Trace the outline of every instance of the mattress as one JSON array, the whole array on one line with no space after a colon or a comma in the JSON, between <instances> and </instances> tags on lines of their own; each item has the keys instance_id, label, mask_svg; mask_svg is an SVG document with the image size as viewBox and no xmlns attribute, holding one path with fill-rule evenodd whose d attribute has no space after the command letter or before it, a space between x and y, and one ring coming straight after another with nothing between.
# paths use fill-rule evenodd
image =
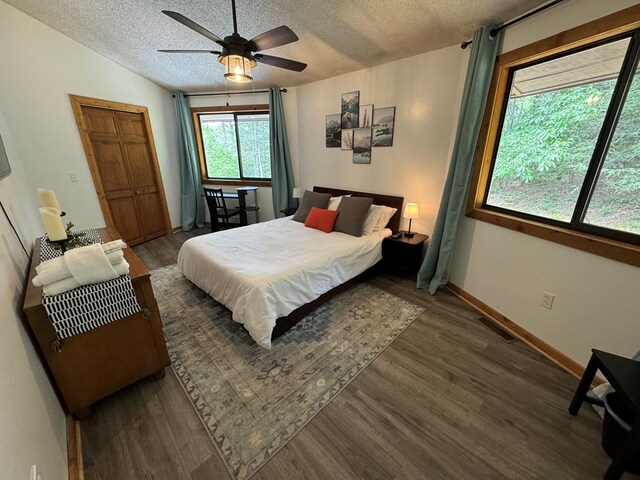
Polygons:
<instances>
[{"instance_id":1,"label":"mattress","mask_svg":"<svg viewBox=\"0 0 640 480\"><path fill-rule=\"evenodd\" d=\"M187 240L181 248L178 257L178 267L185 277L216 300L231 310L233 320L244 325L253 339L261 346L271 348L271 334L278 318L288 315L294 310L365 271L380 260L382 239L392 234L389 228L365 237L355 237L339 232L325 233L308 227L287 217L235 229L212 233Z\"/></svg>"}]
</instances>

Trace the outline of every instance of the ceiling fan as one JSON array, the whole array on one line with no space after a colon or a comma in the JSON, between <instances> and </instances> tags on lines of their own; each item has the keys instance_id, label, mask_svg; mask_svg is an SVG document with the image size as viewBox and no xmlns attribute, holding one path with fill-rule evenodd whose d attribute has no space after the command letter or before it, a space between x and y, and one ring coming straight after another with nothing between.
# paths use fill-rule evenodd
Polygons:
<instances>
[{"instance_id":1,"label":"ceiling fan","mask_svg":"<svg viewBox=\"0 0 640 480\"><path fill-rule=\"evenodd\" d=\"M230 81L240 83L247 83L252 81L251 70L258 62L277 67L300 72L308 66L304 63L279 57L257 53L269 49L292 43L299 40L296 34L287 26L280 26L259 35L250 40L245 39L238 34L235 0L231 0L232 5L234 33L222 39L205 28L179 13L163 9L163 13L219 45L223 50L158 50L163 53L204 53L218 55L218 61L225 66L225 78Z\"/></svg>"}]
</instances>

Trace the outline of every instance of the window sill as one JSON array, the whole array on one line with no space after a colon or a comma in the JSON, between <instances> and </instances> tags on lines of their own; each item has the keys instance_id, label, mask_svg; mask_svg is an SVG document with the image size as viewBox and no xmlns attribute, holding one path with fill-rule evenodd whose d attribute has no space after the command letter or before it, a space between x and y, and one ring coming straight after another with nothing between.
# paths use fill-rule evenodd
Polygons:
<instances>
[{"instance_id":1,"label":"window sill","mask_svg":"<svg viewBox=\"0 0 640 480\"><path fill-rule=\"evenodd\" d=\"M269 187L273 186L271 180L246 180L224 179L218 179L204 178L201 183L208 185L233 186L246 186Z\"/></svg>"},{"instance_id":2,"label":"window sill","mask_svg":"<svg viewBox=\"0 0 640 480\"><path fill-rule=\"evenodd\" d=\"M502 213L480 208L475 208L468 211L466 215L471 218L513 230L597 255L635 266L640 267L640 246L622 242L561 227L554 226Z\"/></svg>"}]
</instances>

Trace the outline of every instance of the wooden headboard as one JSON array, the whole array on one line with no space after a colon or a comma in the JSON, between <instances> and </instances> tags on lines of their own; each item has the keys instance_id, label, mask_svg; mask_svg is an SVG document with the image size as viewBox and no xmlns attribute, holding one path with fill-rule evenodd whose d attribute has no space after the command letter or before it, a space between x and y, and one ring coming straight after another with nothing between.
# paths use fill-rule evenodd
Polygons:
<instances>
[{"instance_id":1,"label":"wooden headboard","mask_svg":"<svg viewBox=\"0 0 640 480\"><path fill-rule=\"evenodd\" d=\"M312 191L319 193L329 193L334 196L351 195L355 197L368 197L373 199L373 204L378 205L382 205L398 209L386 226L395 233L399 231L404 197L377 194L375 193L351 191L328 187L314 186Z\"/></svg>"}]
</instances>

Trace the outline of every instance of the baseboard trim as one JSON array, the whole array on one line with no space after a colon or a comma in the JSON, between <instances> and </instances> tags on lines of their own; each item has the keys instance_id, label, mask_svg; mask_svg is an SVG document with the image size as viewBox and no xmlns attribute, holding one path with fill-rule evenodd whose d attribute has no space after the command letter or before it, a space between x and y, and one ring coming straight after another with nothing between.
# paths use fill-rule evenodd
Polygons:
<instances>
[{"instance_id":1,"label":"baseboard trim","mask_svg":"<svg viewBox=\"0 0 640 480\"><path fill-rule=\"evenodd\" d=\"M574 377L580 379L584 372L584 367L572 359L516 323L490 306L453 283L449 282L446 286L450 291L467 303L482 313L488 318L537 351ZM594 385L600 384L604 382L600 377L596 377Z\"/></svg>"},{"instance_id":2,"label":"baseboard trim","mask_svg":"<svg viewBox=\"0 0 640 480\"><path fill-rule=\"evenodd\" d=\"M74 419L72 415L66 414L67 438L68 466L68 476L69 480L84 480L84 472L82 450L80 425L78 421Z\"/></svg>"},{"instance_id":3,"label":"baseboard trim","mask_svg":"<svg viewBox=\"0 0 640 480\"><path fill-rule=\"evenodd\" d=\"M182 227L180 226L176 226L178 227L173 227L172 229L172 233L176 233L181 231L182 229Z\"/></svg>"}]
</instances>

